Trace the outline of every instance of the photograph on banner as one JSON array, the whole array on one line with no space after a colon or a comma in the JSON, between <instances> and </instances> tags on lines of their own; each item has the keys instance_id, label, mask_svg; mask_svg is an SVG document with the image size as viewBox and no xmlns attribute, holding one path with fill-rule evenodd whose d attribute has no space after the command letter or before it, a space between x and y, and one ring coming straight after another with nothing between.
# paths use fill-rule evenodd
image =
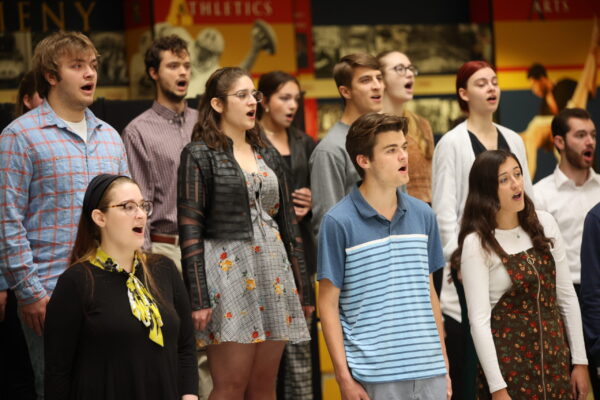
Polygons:
<instances>
[{"instance_id":1,"label":"photograph on banner","mask_svg":"<svg viewBox=\"0 0 600 400\"><path fill-rule=\"evenodd\" d=\"M313 43L315 72L316 78L327 78L331 77L333 67L339 58L344 55L356 52L364 52L375 54L390 50L399 50L405 52L422 74L454 74L459 67L468 60L479 59L490 61L492 57L491 31L488 25L482 24L453 24L451 25L381 25L369 26L365 25L345 26L313 26L314 45Z\"/></svg>"},{"instance_id":2,"label":"photograph on banner","mask_svg":"<svg viewBox=\"0 0 600 400\"><path fill-rule=\"evenodd\" d=\"M5 32L0 35L0 89L11 89L16 88L17 84L31 67L31 55L32 51L31 40L31 36L30 32Z\"/></svg>"},{"instance_id":3,"label":"photograph on banner","mask_svg":"<svg viewBox=\"0 0 600 400\"><path fill-rule=\"evenodd\" d=\"M154 34L158 37L175 34L184 39L188 44L192 68L192 76L188 90L188 97L194 97L204 92L206 80L216 69L226 66L239 66L257 75L273 70L281 70L295 74L297 70L296 38L292 15L292 1L268 2L260 0L253 0L242 3L229 1L172 0L154 3L154 14L155 19ZM142 75L144 47L147 47L148 37L144 31L137 34L138 46L133 51L130 61L131 75L131 92L133 98L152 96Z\"/></svg>"},{"instance_id":4,"label":"photograph on banner","mask_svg":"<svg viewBox=\"0 0 600 400\"><path fill-rule=\"evenodd\" d=\"M441 135L452 129L457 123L457 121L462 121L463 114L454 95L435 97L418 97L405 104L405 109L426 119L430 124L434 135Z\"/></svg>"},{"instance_id":5,"label":"photograph on banner","mask_svg":"<svg viewBox=\"0 0 600 400\"><path fill-rule=\"evenodd\" d=\"M463 114L454 95L449 95L445 96L436 96L418 97L409 102L405 106L406 110L421 116L429 122L432 128L434 135L441 135L450 130L459 122L462 122ZM322 139L335 123L339 121L342 116L344 107L343 103L341 99L329 98L331 99L317 99L318 139Z\"/></svg>"}]
</instances>

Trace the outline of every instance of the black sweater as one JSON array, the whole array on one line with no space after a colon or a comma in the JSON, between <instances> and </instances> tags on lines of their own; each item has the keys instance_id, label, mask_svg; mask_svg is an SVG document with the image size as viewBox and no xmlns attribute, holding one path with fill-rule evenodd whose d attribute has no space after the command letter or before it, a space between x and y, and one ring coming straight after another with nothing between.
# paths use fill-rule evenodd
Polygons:
<instances>
[{"instance_id":1,"label":"black sweater","mask_svg":"<svg viewBox=\"0 0 600 400\"><path fill-rule=\"evenodd\" d=\"M149 329L133 316L129 303L126 285L127 275L103 270L88 263L76 264L61 275L47 308L44 336L45 344L45 386L46 400L84 399L89 400L179 400L183 394L197 394L198 384L194 336L190 307L182 280L172 261L164 256L150 256L147 264L159 288L163 301L157 301L164 324L162 328L164 343L164 348L149 339ZM141 267L135 274L143 281Z\"/></svg>"}]
</instances>

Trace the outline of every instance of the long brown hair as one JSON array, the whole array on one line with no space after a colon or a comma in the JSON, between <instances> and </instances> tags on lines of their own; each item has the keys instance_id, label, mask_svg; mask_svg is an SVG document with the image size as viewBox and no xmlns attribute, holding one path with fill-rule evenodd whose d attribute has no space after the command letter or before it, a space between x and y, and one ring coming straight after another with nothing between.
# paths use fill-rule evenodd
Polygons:
<instances>
[{"instance_id":1,"label":"long brown hair","mask_svg":"<svg viewBox=\"0 0 600 400\"><path fill-rule=\"evenodd\" d=\"M70 266L88 261L95 255L101 241L101 235L99 227L93 221L90 214L82 213L79 221L77 234L71 255L70 262ZM144 283L158 302L162 299L161 294L151 272L147 266L148 258L153 256L143 253L140 249L135 252L141 262ZM98 204L97 209L102 211L106 211L112 199L112 193L117 186L126 183L138 184L129 177L119 177L112 182L107 188ZM87 276L92 277L91 273Z\"/></svg>"},{"instance_id":2,"label":"long brown hair","mask_svg":"<svg viewBox=\"0 0 600 400\"><path fill-rule=\"evenodd\" d=\"M250 75L244 70L238 67L224 67L213 72L206 83L205 91L200 100L198 107L198 121L194 127L192 134L192 141L204 141L210 148L222 150L229 149L231 145L228 136L220 129L221 115L212 106L210 101L214 98L219 98L224 103L226 111L228 99L227 93L240 77L246 76L250 78ZM246 131L246 141L254 146L263 147L267 146L261 134L257 123L253 128Z\"/></svg>"},{"instance_id":3,"label":"long brown hair","mask_svg":"<svg viewBox=\"0 0 600 400\"><path fill-rule=\"evenodd\" d=\"M480 236L482 248L489 253L494 252L500 257L508 256L494 237L494 232L497 227L496 214L500 207L498 195L498 172L500 167L509 157L514 159L522 172L522 167L517 157L511 152L504 150L493 150L481 153L476 159L472 166L469 176L469 192L465 205L458 237L458 247L453 253L450 260L452 268L460 269L462 251L464 240L470 233L475 232ZM552 241L545 236L543 228L538 219L534 205L530 198L524 192L524 199L525 205L524 209L518 212L518 222L531 239L535 250L544 251L550 248Z\"/></svg>"},{"instance_id":4,"label":"long brown hair","mask_svg":"<svg viewBox=\"0 0 600 400\"><path fill-rule=\"evenodd\" d=\"M26 96L31 99L35 95L36 91L36 86L34 72L30 71L25 74L20 83L18 88L17 95L16 103L15 104L14 117L17 118L24 114L30 110L24 102Z\"/></svg>"}]
</instances>

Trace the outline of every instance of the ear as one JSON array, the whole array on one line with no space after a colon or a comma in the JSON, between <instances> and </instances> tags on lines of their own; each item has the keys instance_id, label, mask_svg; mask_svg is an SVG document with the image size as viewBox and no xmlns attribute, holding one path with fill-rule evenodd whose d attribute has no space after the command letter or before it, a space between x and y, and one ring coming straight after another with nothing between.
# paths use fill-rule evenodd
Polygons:
<instances>
[{"instance_id":1,"label":"ear","mask_svg":"<svg viewBox=\"0 0 600 400\"><path fill-rule=\"evenodd\" d=\"M554 145L557 149L560 152L564 151L565 147L565 139L564 137L560 135L555 135L557 136L553 136L553 139Z\"/></svg>"},{"instance_id":2,"label":"ear","mask_svg":"<svg viewBox=\"0 0 600 400\"><path fill-rule=\"evenodd\" d=\"M101 228L106 226L106 218L103 212L95 208L92 212L91 217L93 222Z\"/></svg>"},{"instance_id":3,"label":"ear","mask_svg":"<svg viewBox=\"0 0 600 400\"><path fill-rule=\"evenodd\" d=\"M23 102L26 107L30 110L34 108L33 105L32 100L30 95L26 94L25 94L23 98Z\"/></svg>"},{"instance_id":4,"label":"ear","mask_svg":"<svg viewBox=\"0 0 600 400\"><path fill-rule=\"evenodd\" d=\"M45 72L44 75L44 77L51 87L52 86L56 86L59 80L58 79L54 73L50 72Z\"/></svg>"},{"instance_id":5,"label":"ear","mask_svg":"<svg viewBox=\"0 0 600 400\"><path fill-rule=\"evenodd\" d=\"M210 100L210 104L211 106L217 113L222 114L224 110L224 104L221 98L214 97Z\"/></svg>"},{"instance_id":6,"label":"ear","mask_svg":"<svg viewBox=\"0 0 600 400\"><path fill-rule=\"evenodd\" d=\"M154 67L150 67L148 70L148 72L151 78L155 81L159 80L158 79L158 72Z\"/></svg>"},{"instance_id":7,"label":"ear","mask_svg":"<svg viewBox=\"0 0 600 400\"><path fill-rule=\"evenodd\" d=\"M366 170L370 168L370 162L369 158L366 155L360 154L356 156L356 161L359 166L364 170Z\"/></svg>"},{"instance_id":8,"label":"ear","mask_svg":"<svg viewBox=\"0 0 600 400\"><path fill-rule=\"evenodd\" d=\"M470 101L469 100L468 95L467 97L467 92L465 88L459 88L458 90L458 94L460 98L466 102Z\"/></svg>"},{"instance_id":9,"label":"ear","mask_svg":"<svg viewBox=\"0 0 600 400\"><path fill-rule=\"evenodd\" d=\"M344 99L349 100L352 98L351 93L351 89L346 86L343 85L338 87L338 90L340 94Z\"/></svg>"}]
</instances>

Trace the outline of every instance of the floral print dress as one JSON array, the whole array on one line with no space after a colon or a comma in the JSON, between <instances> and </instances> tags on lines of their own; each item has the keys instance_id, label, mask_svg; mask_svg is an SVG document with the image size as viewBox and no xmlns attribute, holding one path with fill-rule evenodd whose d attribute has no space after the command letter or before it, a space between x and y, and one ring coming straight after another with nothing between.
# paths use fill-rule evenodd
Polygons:
<instances>
[{"instance_id":1,"label":"floral print dress","mask_svg":"<svg viewBox=\"0 0 600 400\"><path fill-rule=\"evenodd\" d=\"M557 399L572 399L570 383L570 351L566 336L564 323L557 303L556 286L556 270L553 257L549 251L538 252L532 248L526 251L510 255L502 260L512 281L512 287L504 294L493 308L491 318L491 328L501 372L506 383L508 392L512 399L529 399L534 400ZM479 368L479 399L491 399L482 369Z\"/></svg>"},{"instance_id":2,"label":"floral print dress","mask_svg":"<svg viewBox=\"0 0 600 400\"><path fill-rule=\"evenodd\" d=\"M270 340L283 340L295 343L311 339L307 328L289 260L276 223L272 217L279 211L279 189L277 177L264 161L261 156L257 156L258 173L244 172L248 192L253 229L253 238L249 240L206 239L205 244L205 265L208 285L213 313L206 330L197 332L197 344L200 346L225 342L254 343Z\"/></svg>"}]
</instances>

